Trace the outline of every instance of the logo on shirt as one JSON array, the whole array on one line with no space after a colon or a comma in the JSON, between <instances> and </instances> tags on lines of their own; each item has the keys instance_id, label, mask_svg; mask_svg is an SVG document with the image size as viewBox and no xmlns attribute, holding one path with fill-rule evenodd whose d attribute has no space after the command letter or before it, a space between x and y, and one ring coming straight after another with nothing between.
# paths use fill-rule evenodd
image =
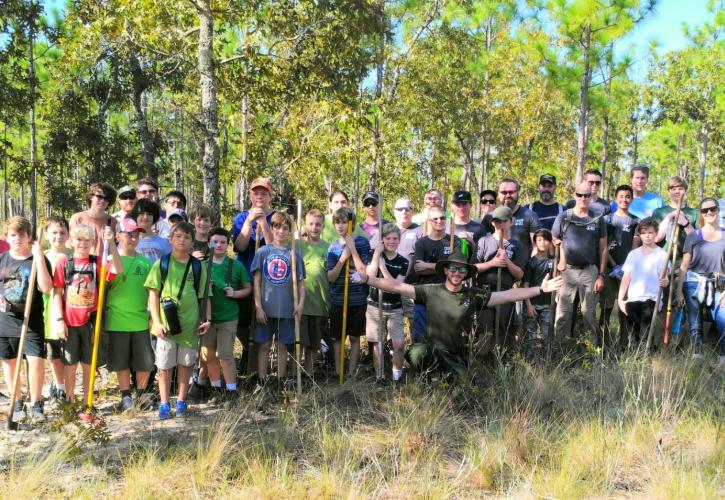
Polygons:
<instances>
[{"instance_id":1,"label":"logo on shirt","mask_svg":"<svg viewBox=\"0 0 725 500\"><path fill-rule=\"evenodd\" d=\"M524 226L524 219L522 218L518 219L514 219L514 226Z\"/></svg>"},{"instance_id":2,"label":"logo on shirt","mask_svg":"<svg viewBox=\"0 0 725 500\"><path fill-rule=\"evenodd\" d=\"M594 232L596 230L596 226L594 224L590 224L586 226L586 230L592 232Z\"/></svg>"},{"instance_id":3,"label":"logo on shirt","mask_svg":"<svg viewBox=\"0 0 725 500\"><path fill-rule=\"evenodd\" d=\"M270 257L266 260L263 269L265 279L271 283L277 285L286 283L289 279L290 269L290 262L286 255L278 254L268 256Z\"/></svg>"}]
</instances>

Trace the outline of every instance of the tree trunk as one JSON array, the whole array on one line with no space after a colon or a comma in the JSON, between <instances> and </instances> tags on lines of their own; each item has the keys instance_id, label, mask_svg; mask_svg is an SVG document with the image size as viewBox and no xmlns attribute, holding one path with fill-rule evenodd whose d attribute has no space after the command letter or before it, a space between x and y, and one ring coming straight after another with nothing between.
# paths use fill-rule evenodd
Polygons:
<instances>
[{"instance_id":1,"label":"tree trunk","mask_svg":"<svg viewBox=\"0 0 725 500\"><path fill-rule=\"evenodd\" d=\"M379 0L376 5L376 10L378 26L378 40L376 58L376 75L375 100L378 107L382 104L384 77L385 35L385 0ZM374 121L374 154L373 169L371 176L372 189L377 189L377 178L384 165L383 150L383 141L380 123L380 108L376 110Z\"/></svg>"},{"instance_id":2,"label":"tree trunk","mask_svg":"<svg viewBox=\"0 0 725 500\"><path fill-rule=\"evenodd\" d=\"M28 30L28 39L29 43L28 52L28 81L30 102L29 119L30 147L31 176L30 183L30 221L33 228L34 235L38 225L37 214L37 151L36 134L35 111L35 64L34 55L35 19L31 18Z\"/></svg>"},{"instance_id":3,"label":"tree trunk","mask_svg":"<svg viewBox=\"0 0 725 500\"><path fill-rule=\"evenodd\" d=\"M580 88L580 106L578 126L577 151L576 184L582 182L585 165L588 139L589 88L591 80L590 54L591 42L591 26L587 25L585 31L582 42L582 50L584 61L584 65Z\"/></svg>"},{"instance_id":4,"label":"tree trunk","mask_svg":"<svg viewBox=\"0 0 725 500\"><path fill-rule=\"evenodd\" d=\"M700 129L699 133L700 137L699 160L699 199L703 198L705 194L705 181L706 167L708 158L709 136L706 126L703 124Z\"/></svg>"},{"instance_id":5,"label":"tree trunk","mask_svg":"<svg viewBox=\"0 0 725 500\"><path fill-rule=\"evenodd\" d=\"M245 179L247 164L247 147L248 125L248 114L249 110L248 101L248 96L245 92L242 99L242 119L241 142L240 176L238 187L238 196L237 205L240 210L244 208L246 193L246 186Z\"/></svg>"},{"instance_id":6,"label":"tree trunk","mask_svg":"<svg viewBox=\"0 0 725 500\"><path fill-rule=\"evenodd\" d=\"M131 69L133 88L132 100L136 116L139 138L141 142L142 150L142 157L141 164L137 170L137 177L150 177L158 180L159 173L155 163L156 150L152 135L149 129L144 103L144 94L147 87L146 77L136 54L132 52L129 58L129 64Z\"/></svg>"},{"instance_id":7,"label":"tree trunk","mask_svg":"<svg viewBox=\"0 0 725 500\"><path fill-rule=\"evenodd\" d=\"M196 0L200 25L199 30L198 69L200 74L201 96L201 109L204 139L203 144L202 168L203 186L203 200L218 211L220 207L218 123L215 68L213 49L213 17L210 0Z\"/></svg>"}]
</instances>

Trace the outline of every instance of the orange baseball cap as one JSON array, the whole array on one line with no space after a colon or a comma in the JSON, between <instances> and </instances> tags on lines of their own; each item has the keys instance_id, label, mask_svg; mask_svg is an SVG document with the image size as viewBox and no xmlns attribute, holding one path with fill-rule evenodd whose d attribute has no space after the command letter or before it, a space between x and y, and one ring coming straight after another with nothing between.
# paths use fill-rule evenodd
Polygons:
<instances>
[{"instance_id":1,"label":"orange baseball cap","mask_svg":"<svg viewBox=\"0 0 725 500\"><path fill-rule=\"evenodd\" d=\"M273 189L271 184L267 178L261 177L257 177L259 178L254 179L251 184L250 186L250 190L252 190L258 187L262 187L267 190L273 193Z\"/></svg>"}]
</instances>

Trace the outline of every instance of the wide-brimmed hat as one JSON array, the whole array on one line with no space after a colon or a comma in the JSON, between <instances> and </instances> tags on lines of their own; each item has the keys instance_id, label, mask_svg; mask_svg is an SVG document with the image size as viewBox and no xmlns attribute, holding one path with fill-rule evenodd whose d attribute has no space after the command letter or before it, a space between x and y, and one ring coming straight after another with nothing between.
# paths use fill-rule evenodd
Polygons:
<instances>
[{"instance_id":1,"label":"wide-brimmed hat","mask_svg":"<svg viewBox=\"0 0 725 500\"><path fill-rule=\"evenodd\" d=\"M443 274L443 270L448 264L452 263L466 266L467 272L465 278L466 279L473 277L477 274L477 270L476 266L470 263L460 250L457 249L445 259L437 262L435 269L437 273Z\"/></svg>"}]
</instances>

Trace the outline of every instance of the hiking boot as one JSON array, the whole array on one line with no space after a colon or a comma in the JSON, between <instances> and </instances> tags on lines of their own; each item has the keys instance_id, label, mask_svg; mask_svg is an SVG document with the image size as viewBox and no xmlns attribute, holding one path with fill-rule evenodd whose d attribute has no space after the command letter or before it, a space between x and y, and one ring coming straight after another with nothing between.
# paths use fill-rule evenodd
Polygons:
<instances>
[{"instance_id":1,"label":"hiking boot","mask_svg":"<svg viewBox=\"0 0 725 500\"><path fill-rule=\"evenodd\" d=\"M162 420L166 420L172 418L170 411L170 406L169 402L164 402L159 405L159 419Z\"/></svg>"},{"instance_id":2,"label":"hiking boot","mask_svg":"<svg viewBox=\"0 0 725 500\"><path fill-rule=\"evenodd\" d=\"M15 401L13 410L12 421L18 423L22 422L26 419L27 415L26 415L24 402L23 400Z\"/></svg>"},{"instance_id":3,"label":"hiking boot","mask_svg":"<svg viewBox=\"0 0 725 500\"><path fill-rule=\"evenodd\" d=\"M182 400L177 400L176 405L176 417L182 417L187 413L188 409L186 402Z\"/></svg>"},{"instance_id":4,"label":"hiking boot","mask_svg":"<svg viewBox=\"0 0 725 500\"><path fill-rule=\"evenodd\" d=\"M126 395L124 396L123 396L119 405L119 408L121 412L126 412L131 410L134 406L133 400L131 396L130 395Z\"/></svg>"},{"instance_id":5,"label":"hiking boot","mask_svg":"<svg viewBox=\"0 0 725 500\"><path fill-rule=\"evenodd\" d=\"M47 419L44 413L44 402L40 400L33 403L31 410L30 416L32 422L37 423L44 423Z\"/></svg>"}]
</instances>

